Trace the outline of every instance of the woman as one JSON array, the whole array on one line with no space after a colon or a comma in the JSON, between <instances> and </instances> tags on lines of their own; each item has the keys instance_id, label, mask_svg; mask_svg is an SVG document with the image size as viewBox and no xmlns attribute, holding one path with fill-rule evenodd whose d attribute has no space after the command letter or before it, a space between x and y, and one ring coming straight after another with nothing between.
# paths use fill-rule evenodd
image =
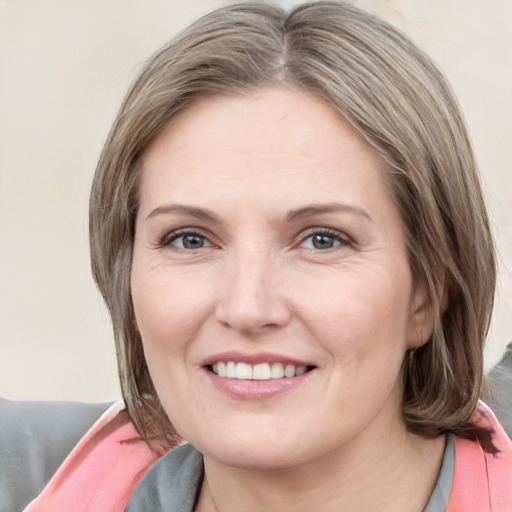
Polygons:
<instances>
[{"instance_id":1,"label":"woman","mask_svg":"<svg viewBox=\"0 0 512 512\"><path fill-rule=\"evenodd\" d=\"M125 405L111 406L80 441L51 481L26 510L169 510L222 511L321 510L494 511L511 509L512 453L510 443L490 411L481 404L483 345L491 313L495 281L494 255L486 211L464 122L448 85L433 63L404 36L384 22L346 3L321 2L300 6L289 13L265 4L249 3L221 9L196 22L154 56L131 87L107 139L93 183L90 207L90 231L93 274L112 315Z\"/></svg>"}]
</instances>

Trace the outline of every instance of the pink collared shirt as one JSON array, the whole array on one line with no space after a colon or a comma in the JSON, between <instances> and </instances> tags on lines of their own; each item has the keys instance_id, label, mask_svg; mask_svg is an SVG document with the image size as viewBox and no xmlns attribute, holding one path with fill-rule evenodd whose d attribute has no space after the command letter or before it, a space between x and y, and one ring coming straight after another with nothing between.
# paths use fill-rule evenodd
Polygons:
<instances>
[{"instance_id":1,"label":"pink collared shirt","mask_svg":"<svg viewBox=\"0 0 512 512\"><path fill-rule=\"evenodd\" d=\"M493 413L482 403L474 416L477 423L484 427L490 427L494 429L493 444L501 451L494 456L484 451L479 443L455 436L455 455L456 461L453 485L447 512L512 512L512 443L497 421Z\"/></svg>"}]
</instances>

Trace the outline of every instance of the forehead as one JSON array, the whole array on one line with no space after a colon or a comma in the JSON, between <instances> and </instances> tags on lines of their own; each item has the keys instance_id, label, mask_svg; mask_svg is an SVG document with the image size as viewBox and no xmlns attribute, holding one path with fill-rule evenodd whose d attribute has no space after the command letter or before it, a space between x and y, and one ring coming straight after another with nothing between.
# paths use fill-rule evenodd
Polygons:
<instances>
[{"instance_id":1,"label":"forehead","mask_svg":"<svg viewBox=\"0 0 512 512\"><path fill-rule=\"evenodd\" d=\"M148 148L147 153L165 137L169 140L171 133L173 138L179 138L181 143L188 141L195 142L195 136L207 136L221 138L224 134L252 140L256 149L258 141L267 143L274 141L278 147L287 142L293 143L295 139L290 136L302 134L296 130L298 127L305 136L308 132L323 133L325 137L341 135L345 138L350 137L351 143L371 148L337 110L320 97L312 93L277 86L257 89L242 94L205 96L198 99L178 114ZM294 124L296 128L295 132L276 133L276 123L286 123L287 121Z\"/></svg>"},{"instance_id":2,"label":"forehead","mask_svg":"<svg viewBox=\"0 0 512 512\"><path fill-rule=\"evenodd\" d=\"M286 180L283 184L289 190L303 182L312 181L319 187L322 179L334 175L340 179L345 176L344 185L348 186L365 168L382 172L383 162L373 149L336 110L317 96L279 88L259 90L243 96L217 96L200 99L178 116L153 142L143 155L142 194L160 191L166 186L170 189L200 180L204 187L212 180L224 180L232 186L242 181L261 185L269 180Z\"/></svg>"}]
</instances>

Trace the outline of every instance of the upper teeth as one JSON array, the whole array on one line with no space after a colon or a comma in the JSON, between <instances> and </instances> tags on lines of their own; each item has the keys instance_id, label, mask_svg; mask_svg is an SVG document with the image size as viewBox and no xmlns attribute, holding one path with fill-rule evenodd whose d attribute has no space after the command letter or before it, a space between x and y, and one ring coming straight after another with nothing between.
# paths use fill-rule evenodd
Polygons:
<instances>
[{"instance_id":1,"label":"upper teeth","mask_svg":"<svg viewBox=\"0 0 512 512\"><path fill-rule=\"evenodd\" d=\"M262 380L277 379L285 377L289 378L300 375L306 372L307 366L296 366L291 364L275 363L262 363L254 365L241 362L236 363L232 361L227 362L219 362L212 365L213 372L220 377L232 378L248 380Z\"/></svg>"}]
</instances>

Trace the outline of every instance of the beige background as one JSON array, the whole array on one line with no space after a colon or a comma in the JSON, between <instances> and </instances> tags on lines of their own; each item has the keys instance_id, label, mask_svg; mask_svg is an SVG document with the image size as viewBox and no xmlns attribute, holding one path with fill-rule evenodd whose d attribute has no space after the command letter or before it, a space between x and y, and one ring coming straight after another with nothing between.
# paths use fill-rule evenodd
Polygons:
<instances>
[{"instance_id":1,"label":"beige background","mask_svg":"<svg viewBox=\"0 0 512 512\"><path fill-rule=\"evenodd\" d=\"M87 241L87 211L88 191L95 163L110 124L127 86L145 57L196 17L226 2L213 0L0 0L0 394L14 398L104 400L119 396L114 349L109 321L90 276ZM487 367L496 361L512 335L512 156L512 0L367 0L360 2L401 26L438 61L452 82L468 118L485 183L501 257L501 269L498 302L486 354Z\"/></svg>"}]
</instances>

